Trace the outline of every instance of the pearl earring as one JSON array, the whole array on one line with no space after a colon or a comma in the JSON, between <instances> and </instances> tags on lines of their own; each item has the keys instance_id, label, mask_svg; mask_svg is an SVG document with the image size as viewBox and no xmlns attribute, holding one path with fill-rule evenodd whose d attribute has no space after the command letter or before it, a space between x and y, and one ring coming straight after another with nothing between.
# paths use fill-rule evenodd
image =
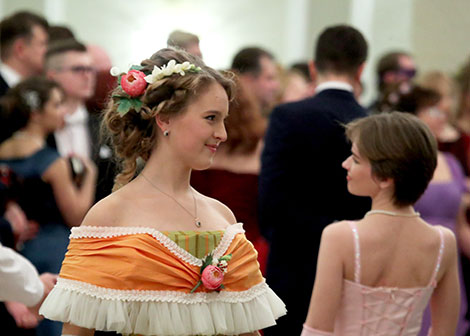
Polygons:
<instances>
[{"instance_id":1,"label":"pearl earring","mask_svg":"<svg viewBox=\"0 0 470 336\"><path fill-rule=\"evenodd\" d=\"M166 137L170 136L169 135L169 131L167 130L163 132L163 135Z\"/></svg>"}]
</instances>

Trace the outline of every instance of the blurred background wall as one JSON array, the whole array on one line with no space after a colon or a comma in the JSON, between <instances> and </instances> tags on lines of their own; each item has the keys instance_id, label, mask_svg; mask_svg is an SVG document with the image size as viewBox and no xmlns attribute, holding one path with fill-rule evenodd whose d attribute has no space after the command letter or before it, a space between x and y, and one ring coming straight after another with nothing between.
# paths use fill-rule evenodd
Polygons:
<instances>
[{"instance_id":1,"label":"blurred background wall","mask_svg":"<svg viewBox=\"0 0 470 336\"><path fill-rule=\"evenodd\" d=\"M19 10L27 9L43 15L53 24L63 24L69 26L83 43L100 45L108 51L115 65L124 68L149 56L155 51L165 46L168 34L176 28L196 33L201 38L201 47L206 63L217 68L228 68L234 54L241 48L248 45L259 45L273 52L280 63L286 66L296 61L312 59L314 40L326 26L342 23L351 24L360 29L367 38L370 46L370 56L364 75L365 90L362 102L367 103L375 94L375 67L377 59L382 53L394 49L401 49L411 52L414 56L420 72L437 69L452 73L458 69L470 54L470 21L468 17L470 10L470 1L465 0L249 0L71 0L0 0L0 18Z\"/></svg>"}]
</instances>

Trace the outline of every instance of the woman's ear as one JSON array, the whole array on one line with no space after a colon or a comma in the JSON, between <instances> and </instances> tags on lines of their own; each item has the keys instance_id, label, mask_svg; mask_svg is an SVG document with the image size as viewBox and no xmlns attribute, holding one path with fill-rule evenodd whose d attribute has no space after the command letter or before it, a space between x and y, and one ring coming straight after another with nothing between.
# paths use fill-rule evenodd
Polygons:
<instances>
[{"instance_id":1,"label":"woman's ear","mask_svg":"<svg viewBox=\"0 0 470 336\"><path fill-rule=\"evenodd\" d=\"M386 189L394 186L394 180L391 178L386 178L384 179L378 179L378 184L381 189Z\"/></svg>"},{"instance_id":2,"label":"woman's ear","mask_svg":"<svg viewBox=\"0 0 470 336\"><path fill-rule=\"evenodd\" d=\"M30 122L37 123L40 121L41 113L37 110L35 109L30 112L30 118L29 116Z\"/></svg>"},{"instance_id":3,"label":"woman's ear","mask_svg":"<svg viewBox=\"0 0 470 336\"><path fill-rule=\"evenodd\" d=\"M167 116L161 114L157 114L155 118L156 120L157 125L160 129L162 133L163 133L167 131L169 132L170 124L170 118Z\"/></svg>"},{"instance_id":4,"label":"woman's ear","mask_svg":"<svg viewBox=\"0 0 470 336\"><path fill-rule=\"evenodd\" d=\"M312 60L311 59L308 63L308 67L311 81L313 83L315 83L317 78L317 69L314 61Z\"/></svg>"}]
</instances>

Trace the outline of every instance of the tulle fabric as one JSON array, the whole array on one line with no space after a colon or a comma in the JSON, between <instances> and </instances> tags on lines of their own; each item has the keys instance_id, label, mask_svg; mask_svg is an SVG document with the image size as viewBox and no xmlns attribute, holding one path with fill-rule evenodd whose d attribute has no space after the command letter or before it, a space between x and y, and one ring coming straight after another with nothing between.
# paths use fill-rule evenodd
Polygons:
<instances>
[{"instance_id":1,"label":"tulle fabric","mask_svg":"<svg viewBox=\"0 0 470 336\"><path fill-rule=\"evenodd\" d=\"M225 302L214 299L204 303L195 303L191 304L175 302L149 301L129 301L104 299L94 296L65 288L56 287L53 292L49 295L41 308L40 313L50 319L68 322L81 327L105 331L114 331L124 334L157 335L235 335L254 331L274 325L276 319L286 313L285 305L267 285L263 284L262 288L257 295L248 301L240 302ZM210 295L218 293L206 293L203 295ZM234 293L238 298L240 293Z\"/></svg>"}]
</instances>

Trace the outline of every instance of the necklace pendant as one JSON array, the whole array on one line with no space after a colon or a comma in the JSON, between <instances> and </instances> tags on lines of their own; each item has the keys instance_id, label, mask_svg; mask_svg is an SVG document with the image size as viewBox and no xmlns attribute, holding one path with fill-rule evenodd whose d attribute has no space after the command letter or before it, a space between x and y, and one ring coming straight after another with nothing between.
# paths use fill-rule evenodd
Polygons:
<instances>
[{"instance_id":1,"label":"necklace pendant","mask_svg":"<svg viewBox=\"0 0 470 336\"><path fill-rule=\"evenodd\" d=\"M200 228L202 224L196 217L195 222L196 227Z\"/></svg>"}]
</instances>

